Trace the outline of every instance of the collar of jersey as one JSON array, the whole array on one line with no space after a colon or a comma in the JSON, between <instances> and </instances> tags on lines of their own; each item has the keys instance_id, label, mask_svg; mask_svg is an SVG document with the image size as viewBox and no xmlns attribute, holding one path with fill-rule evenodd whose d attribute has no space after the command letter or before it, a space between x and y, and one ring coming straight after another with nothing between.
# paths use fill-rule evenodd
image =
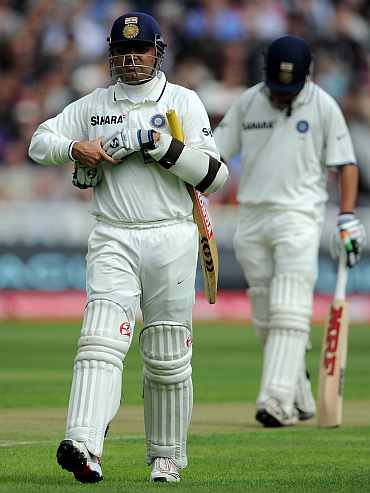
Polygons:
<instances>
[{"instance_id":1,"label":"collar of jersey","mask_svg":"<svg viewBox=\"0 0 370 493\"><path fill-rule=\"evenodd\" d=\"M125 84L118 82L114 87L113 98L114 102L127 100L136 103L143 103L148 101L153 102L158 102L161 98L165 89L167 82L165 74L159 71L159 75L147 83L135 86Z\"/></svg>"},{"instance_id":2,"label":"collar of jersey","mask_svg":"<svg viewBox=\"0 0 370 493\"><path fill-rule=\"evenodd\" d=\"M305 84L303 88L293 102L293 108L295 108L301 105L308 103L311 97L314 86L315 85L311 82L313 81L308 80ZM267 98L268 98L267 91L267 87L263 82L261 85L261 89L260 89Z\"/></svg>"},{"instance_id":3,"label":"collar of jersey","mask_svg":"<svg viewBox=\"0 0 370 493\"><path fill-rule=\"evenodd\" d=\"M309 79L305 84L303 88L300 92L297 97L294 101L293 104L293 108L308 103L311 97L311 96L313 89L313 84Z\"/></svg>"}]
</instances>

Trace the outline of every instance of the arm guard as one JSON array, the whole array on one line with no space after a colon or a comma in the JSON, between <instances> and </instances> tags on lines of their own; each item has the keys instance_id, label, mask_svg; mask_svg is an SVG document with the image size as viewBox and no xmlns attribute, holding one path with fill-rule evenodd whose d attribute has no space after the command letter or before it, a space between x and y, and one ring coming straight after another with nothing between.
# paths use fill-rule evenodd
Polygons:
<instances>
[{"instance_id":1,"label":"arm guard","mask_svg":"<svg viewBox=\"0 0 370 493\"><path fill-rule=\"evenodd\" d=\"M203 193L208 193L215 192L223 186L229 174L227 167L224 163L200 150L189 147L178 140L166 134L161 134L160 139L155 145L154 149L148 149L147 153L162 166L186 182L192 185L199 191Z\"/></svg>"}]
</instances>

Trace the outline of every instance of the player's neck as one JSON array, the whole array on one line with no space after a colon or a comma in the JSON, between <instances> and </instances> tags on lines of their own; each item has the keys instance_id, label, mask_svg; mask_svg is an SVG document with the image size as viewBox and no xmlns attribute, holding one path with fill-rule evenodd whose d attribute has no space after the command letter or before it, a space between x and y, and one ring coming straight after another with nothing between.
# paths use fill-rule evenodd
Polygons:
<instances>
[{"instance_id":1,"label":"player's neck","mask_svg":"<svg viewBox=\"0 0 370 493\"><path fill-rule=\"evenodd\" d=\"M120 82L120 85L126 94L129 100L135 103L140 102L147 98L148 96L159 82L160 77L156 76L149 81L142 84L135 85L131 85Z\"/></svg>"}]
</instances>

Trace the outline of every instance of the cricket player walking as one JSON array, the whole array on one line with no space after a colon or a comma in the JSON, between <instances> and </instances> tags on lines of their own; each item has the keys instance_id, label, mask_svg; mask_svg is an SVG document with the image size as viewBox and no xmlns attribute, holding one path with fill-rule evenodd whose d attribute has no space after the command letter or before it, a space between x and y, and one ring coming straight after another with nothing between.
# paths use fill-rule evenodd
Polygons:
<instances>
[{"instance_id":1,"label":"cricket player walking","mask_svg":"<svg viewBox=\"0 0 370 493\"><path fill-rule=\"evenodd\" d=\"M74 366L65 439L58 448L57 460L61 467L73 473L78 482L94 483L103 479L101 463L105 433L120 405L123 362L132 341L137 311L141 305L144 327L140 335L140 350L143 361L144 406L147 461L152 466L150 480L164 482L180 481L179 470L187 465L186 441L192 410L192 323L191 319L198 249L198 234L192 215L192 202L186 187L187 182L201 192L214 192L223 185L228 175L227 167L221 162L210 130L209 119L199 98L193 91L168 83L164 74L160 69L166 46L157 21L146 13L132 12L115 19L109 39L109 62L113 84L107 88L100 88L66 107L63 112L41 124L33 136L29 151L31 158L43 165L62 165L73 160L76 164L73 183L80 188L94 187L92 210L96 223L89 237L87 260L87 303ZM170 108L176 111L184 131L185 144L171 137L165 115Z\"/></svg>"},{"instance_id":2,"label":"cricket player walking","mask_svg":"<svg viewBox=\"0 0 370 493\"><path fill-rule=\"evenodd\" d=\"M242 172L238 194L239 220L234 243L236 254L248 282L253 314L253 323L264 347L263 370L257 405L256 419L267 427L291 425L315 415L315 405L305 367L304 356L308 344L314 285L317 277L319 240L327 198L326 181L328 169L338 170L340 189L340 210L333 242L333 253L336 257L345 246L339 234L341 230L347 233L347 263L350 268L358 261L365 238L365 232L354 212L357 193L358 171L351 141L343 115L333 98L310 80L311 52L304 39L292 36L283 36L270 44L265 59L265 80L244 92L229 110L215 132L215 140L222 157L227 160L241 153Z\"/></svg>"}]
</instances>

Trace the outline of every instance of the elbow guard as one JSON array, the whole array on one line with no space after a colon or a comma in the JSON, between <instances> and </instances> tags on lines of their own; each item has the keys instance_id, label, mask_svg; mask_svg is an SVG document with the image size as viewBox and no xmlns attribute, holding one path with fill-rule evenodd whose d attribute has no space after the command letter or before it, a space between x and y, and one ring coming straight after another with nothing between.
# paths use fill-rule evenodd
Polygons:
<instances>
[{"instance_id":1,"label":"elbow guard","mask_svg":"<svg viewBox=\"0 0 370 493\"><path fill-rule=\"evenodd\" d=\"M229 173L226 165L221 161L197 149L194 149L185 145L180 141L165 134L161 134L160 139L153 150L149 150L148 154L162 166L186 182L192 185L199 191L203 193L211 193L216 191L224 185Z\"/></svg>"}]
</instances>

